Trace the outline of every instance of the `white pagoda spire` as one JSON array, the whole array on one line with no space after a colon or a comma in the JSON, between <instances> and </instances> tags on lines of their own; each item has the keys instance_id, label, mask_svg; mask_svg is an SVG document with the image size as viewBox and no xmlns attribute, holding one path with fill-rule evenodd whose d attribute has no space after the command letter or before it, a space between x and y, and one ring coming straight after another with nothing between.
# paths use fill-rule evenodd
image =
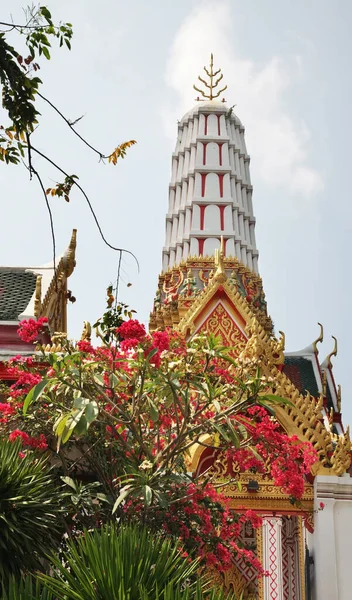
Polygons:
<instances>
[{"instance_id":1,"label":"white pagoda spire","mask_svg":"<svg viewBox=\"0 0 352 600\"><path fill-rule=\"evenodd\" d=\"M178 126L178 137L175 151L172 158L172 176L169 188L169 207L166 219L166 240L163 252L163 272L190 255L195 256L213 255L215 250L219 248L221 236L225 239L225 257L236 257L254 272L258 274L258 253L255 240L255 221L252 204L252 188L250 180L249 165L250 159L247 153L244 137L244 128L238 118L224 102L216 99L226 87L216 91L216 87L222 79L221 70L213 72L213 58L211 54L210 69L204 68L210 82L198 78L207 88L205 92L194 86L207 100L203 101L197 98L198 104L184 116Z\"/></svg>"}]
</instances>

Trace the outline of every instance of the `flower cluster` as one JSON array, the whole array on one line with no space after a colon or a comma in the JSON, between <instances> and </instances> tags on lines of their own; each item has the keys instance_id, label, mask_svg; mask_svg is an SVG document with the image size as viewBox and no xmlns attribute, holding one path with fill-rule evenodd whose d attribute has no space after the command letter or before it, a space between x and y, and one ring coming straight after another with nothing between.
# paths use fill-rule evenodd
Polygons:
<instances>
[{"instance_id":1,"label":"flower cluster","mask_svg":"<svg viewBox=\"0 0 352 600\"><path fill-rule=\"evenodd\" d=\"M9 437L9 441L13 442L19 438L22 440L22 445L28 447L32 449L45 450L48 448L48 445L44 435L40 434L37 438L29 436L27 433L18 429L16 429L10 433Z\"/></svg>"},{"instance_id":2,"label":"flower cluster","mask_svg":"<svg viewBox=\"0 0 352 600\"><path fill-rule=\"evenodd\" d=\"M37 321L33 319L23 320L19 323L18 334L21 339L25 342L30 343L36 340L39 334L43 329L47 325L48 321L47 317L40 317Z\"/></svg>"}]
</instances>

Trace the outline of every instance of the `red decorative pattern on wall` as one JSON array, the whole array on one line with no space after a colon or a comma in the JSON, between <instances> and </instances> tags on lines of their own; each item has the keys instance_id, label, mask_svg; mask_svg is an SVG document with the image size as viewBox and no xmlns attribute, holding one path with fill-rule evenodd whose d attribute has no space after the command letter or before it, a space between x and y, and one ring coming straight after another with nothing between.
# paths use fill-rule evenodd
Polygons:
<instances>
[{"instance_id":1,"label":"red decorative pattern on wall","mask_svg":"<svg viewBox=\"0 0 352 600\"><path fill-rule=\"evenodd\" d=\"M279 583L278 578L278 567L277 563L278 559L277 552L277 532L274 521L270 519L267 519L268 535L268 547L269 555L268 559L269 582L270 596L270 600L276 600L279 596L278 587Z\"/></svg>"},{"instance_id":2,"label":"red decorative pattern on wall","mask_svg":"<svg viewBox=\"0 0 352 600\"><path fill-rule=\"evenodd\" d=\"M198 244L198 255L202 256L203 255L204 245L205 240L202 238L197 238Z\"/></svg>"},{"instance_id":3,"label":"red decorative pattern on wall","mask_svg":"<svg viewBox=\"0 0 352 600\"><path fill-rule=\"evenodd\" d=\"M202 142L203 146L203 165L206 165L206 156L207 146L208 142Z\"/></svg>"},{"instance_id":4,"label":"red decorative pattern on wall","mask_svg":"<svg viewBox=\"0 0 352 600\"><path fill-rule=\"evenodd\" d=\"M283 589L283 600L300 600L300 590L298 582L298 577L300 572L299 565L298 540L298 524L296 516L289 519L286 517L282 517L282 567Z\"/></svg>"},{"instance_id":5,"label":"red decorative pattern on wall","mask_svg":"<svg viewBox=\"0 0 352 600\"><path fill-rule=\"evenodd\" d=\"M205 124L204 129L204 135L207 135L208 129L208 119L209 115L204 115Z\"/></svg>"},{"instance_id":6,"label":"red decorative pattern on wall","mask_svg":"<svg viewBox=\"0 0 352 600\"><path fill-rule=\"evenodd\" d=\"M203 197L205 196L206 178L208 173L201 173L201 197Z\"/></svg>"},{"instance_id":7,"label":"red decorative pattern on wall","mask_svg":"<svg viewBox=\"0 0 352 600\"><path fill-rule=\"evenodd\" d=\"M218 206L220 213L220 225L221 231L224 231L224 216L225 206L223 205L218 205Z\"/></svg>"},{"instance_id":8,"label":"red decorative pattern on wall","mask_svg":"<svg viewBox=\"0 0 352 600\"><path fill-rule=\"evenodd\" d=\"M219 137L221 134L221 125L220 118L221 120L221 115L217 115L218 132Z\"/></svg>"},{"instance_id":9,"label":"red decorative pattern on wall","mask_svg":"<svg viewBox=\"0 0 352 600\"><path fill-rule=\"evenodd\" d=\"M219 187L220 197L223 198L223 188L224 174L218 174L219 182Z\"/></svg>"},{"instance_id":10,"label":"red decorative pattern on wall","mask_svg":"<svg viewBox=\"0 0 352 600\"><path fill-rule=\"evenodd\" d=\"M219 153L219 165L222 166L222 151L223 143L218 143Z\"/></svg>"},{"instance_id":11,"label":"red decorative pattern on wall","mask_svg":"<svg viewBox=\"0 0 352 600\"><path fill-rule=\"evenodd\" d=\"M206 205L201 205L199 206L200 210L200 230L203 231L204 229L204 220Z\"/></svg>"}]
</instances>

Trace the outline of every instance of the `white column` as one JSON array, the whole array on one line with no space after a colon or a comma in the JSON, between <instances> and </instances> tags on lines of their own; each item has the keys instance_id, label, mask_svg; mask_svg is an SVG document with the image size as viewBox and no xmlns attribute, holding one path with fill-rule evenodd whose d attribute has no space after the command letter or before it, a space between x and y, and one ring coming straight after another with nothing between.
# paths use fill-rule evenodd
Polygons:
<instances>
[{"instance_id":1,"label":"white column","mask_svg":"<svg viewBox=\"0 0 352 600\"><path fill-rule=\"evenodd\" d=\"M263 578L264 600L283 600L282 569L282 538L281 533L282 521L280 517L263 517L263 566L264 570L269 572L268 576Z\"/></svg>"},{"instance_id":2,"label":"white column","mask_svg":"<svg viewBox=\"0 0 352 600\"><path fill-rule=\"evenodd\" d=\"M315 506L313 544L315 592L314 600L349 600L351 596L352 517L352 481L348 473L343 476L316 476L314 485ZM322 511L320 505L321 501L325 505Z\"/></svg>"}]
</instances>

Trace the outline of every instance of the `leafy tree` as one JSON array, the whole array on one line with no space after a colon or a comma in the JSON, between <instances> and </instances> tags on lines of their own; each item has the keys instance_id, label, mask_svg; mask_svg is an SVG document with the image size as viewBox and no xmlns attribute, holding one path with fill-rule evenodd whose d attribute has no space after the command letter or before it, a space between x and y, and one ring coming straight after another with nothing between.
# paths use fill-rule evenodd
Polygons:
<instances>
[{"instance_id":1,"label":"leafy tree","mask_svg":"<svg viewBox=\"0 0 352 600\"><path fill-rule=\"evenodd\" d=\"M270 393L272 384L261 377L259 370L231 357L231 349L224 348L215 337L195 336L188 343L174 331L157 332L147 335L143 325L131 318L117 327L111 314L108 322L103 317L97 330L103 346L94 349L88 339L75 343L62 339L58 352L43 353L40 364L27 361L13 361L11 368L16 382L10 389L10 400L2 406L7 415L1 429L12 439L15 434L21 438L26 452L44 436L51 448L58 452L66 476L98 481L115 517L122 522L141 522L153 530L178 537L191 558L200 557L204 564L213 564L222 569L230 568L236 556L244 556L261 573L261 567L253 553L241 545L240 536L244 523L249 520L255 528L261 525L260 519L249 510L239 514L230 509L226 499L214 485L210 475L201 472L189 474L190 455L199 446L225 455L230 464L237 463L241 470L268 471L275 484L286 490L293 503L303 494L305 475L318 457L310 445L288 437L272 419L272 406L286 402ZM21 323L21 336L35 338L43 324L34 321ZM229 481L237 483L238 473L229 471ZM122 316L118 310L116 320Z\"/></svg>"}]
</instances>

